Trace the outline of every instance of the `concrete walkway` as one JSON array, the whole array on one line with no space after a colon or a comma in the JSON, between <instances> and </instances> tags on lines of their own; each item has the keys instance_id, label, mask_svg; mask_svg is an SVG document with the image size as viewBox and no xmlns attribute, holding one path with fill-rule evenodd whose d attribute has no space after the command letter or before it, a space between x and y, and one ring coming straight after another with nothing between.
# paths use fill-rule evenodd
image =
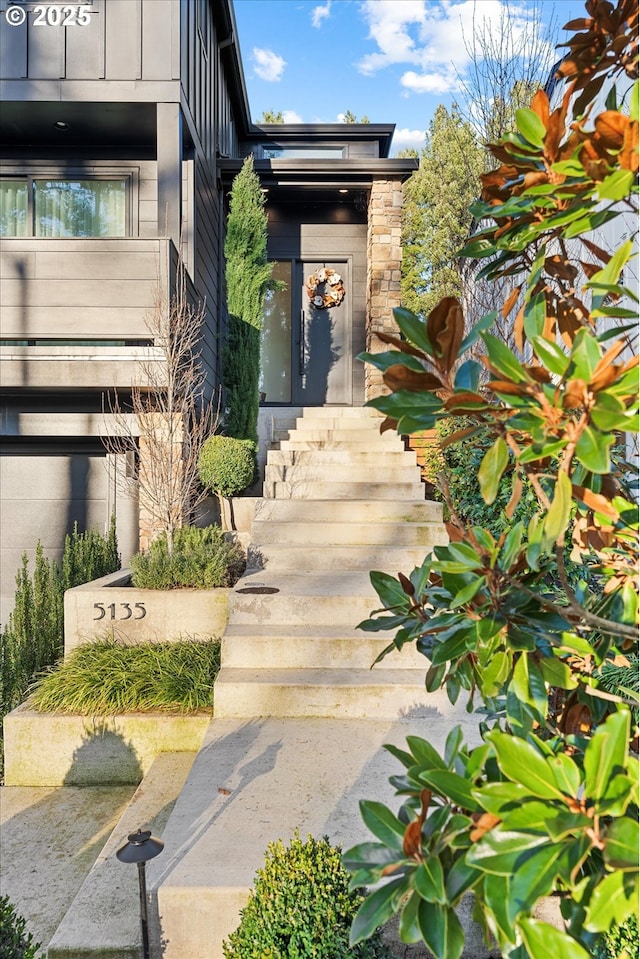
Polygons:
<instances>
[{"instance_id":1,"label":"concrete walkway","mask_svg":"<svg viewBox=\"0 0 640 959\"><path fill-rule=\"evenodd\" d=\"M17 912L27 920L27 927L37 941L47 946L135 791L133 786L103 787L23 787L12 786L0 788L0 894L9 897Z\"/></svg>"}]
</instances>

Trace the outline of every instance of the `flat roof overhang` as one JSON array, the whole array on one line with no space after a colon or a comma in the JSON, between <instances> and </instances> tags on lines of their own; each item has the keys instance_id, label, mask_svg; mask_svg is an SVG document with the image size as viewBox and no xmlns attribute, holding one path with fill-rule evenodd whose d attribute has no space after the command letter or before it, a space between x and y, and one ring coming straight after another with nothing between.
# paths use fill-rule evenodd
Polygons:
<instances>
[{"instance_id":1,"label":"flat roof overhang","mask_svg":"<svg viewBox=\"0 0 640 959\"><path fill-rule=\"evenodd\" d=\"M363 158L331 160L309 159L254 160L254 167L264 189L309 189L314 191L347 189L356 190L369 190L374 181L382 179L399 179L403 181L418 168L418 161L412 158L380 159ZM229 188L242 166L243 160L220 159L218 165L222 185Z\"/></svg>"}]
</instances>

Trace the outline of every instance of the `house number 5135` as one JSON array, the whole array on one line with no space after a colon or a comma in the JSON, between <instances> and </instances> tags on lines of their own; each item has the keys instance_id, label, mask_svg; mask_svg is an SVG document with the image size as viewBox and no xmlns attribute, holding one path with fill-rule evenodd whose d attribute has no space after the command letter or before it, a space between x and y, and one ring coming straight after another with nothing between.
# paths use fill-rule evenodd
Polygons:
<instances>
[{"instance_id":1,"label":"house number 5135","mask_svg":"<svg viewBox=\"0 0 640 959\"><path fill-rule=\"evenodd\" d=\"M125 620L132 618L140 620L146 616L146 609L144 603L140 602L135 602L133 611L129 603L124 602L119 604L113 603L109 604L101 603L94 603L93 608L98 612L94 617L94 621L100 620L106 617L108 612L110 620L120 619ZM116 614L117 607L119 615Z\"/></svg>"}]
</instances>

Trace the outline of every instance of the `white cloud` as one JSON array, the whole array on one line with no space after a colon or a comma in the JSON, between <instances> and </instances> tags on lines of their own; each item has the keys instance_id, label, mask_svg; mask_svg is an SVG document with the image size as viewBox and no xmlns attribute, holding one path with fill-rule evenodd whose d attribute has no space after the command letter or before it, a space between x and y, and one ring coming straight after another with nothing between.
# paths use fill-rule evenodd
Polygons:
<instances>
[{"instance_id":1,"label":"white cloud","mask_svg":"<svg viewBox=\"0 0 640 959\"><path fill-rule=\"evenodd\" d=\"M531 11L523 4L508 4L506 0L362 0L360 11L377 49L363 57L357 65L361 73L368 75L392 65L406 65L412 67L403 74L400 82L406 91L417 93L444 93L458 89L470 65L474 39L485 33L498 36L507 28L512 46L523 31L532 29Z\"/></svg>"},{"instance_id":2,"label":"white cloud","mask_svg":"<svg viewBox=\"0 0 640 959\"><path fill-rule=\"evenodd\" d=\"M312 26L319 29L322 25L322 21L330 16L331 4L331 0L329 0L323 5L319 5L313 8L311 15Z\"/></svg>"},{"instance_id":3,"label":"white cloud","mask_svg":"<svg viewBox=\"0 0 640 959\"><path fill-rule=\"evenodd\" d=\"M392 155L403 149L413 148L419 151L425 146L425 130L412 130L407 128L395 129L393 138L391 151Z\"/></svg>"},{"instance_id":4,"label":"white cloud","mask_svg":"<svg viewBox=\"0 0 640 959\"><path fill-rule=\"evenodd\" d=\"M283 118L283 122L286 124L298 124L303 122L302 118L296 111L290 110L282 110Z\"/></svg>"},{"instance_id":5,"label":"white cloud","mask_svg":"<svg viewBox=\"0 0 640 959\"><path fill-rule=\"evenodd\" d=\"M413 93L443 94L456 89L459 85L455 73L438 72L430 73L418 73L414 71L408 71L400 78L401 85Z\"/></svg>"},{"instance_id":6,"label":"white cloud","mask_svg":"<svg viewBox=\"0 0 640 959\"><path fill-rule=\"evenodd\" d=\"M287 62L280 56L270 50L256 47L252 49L252 60L254 64L254 72L259 78L268 82L278 82L281 78Z\"/></svg>"}]
</instances>

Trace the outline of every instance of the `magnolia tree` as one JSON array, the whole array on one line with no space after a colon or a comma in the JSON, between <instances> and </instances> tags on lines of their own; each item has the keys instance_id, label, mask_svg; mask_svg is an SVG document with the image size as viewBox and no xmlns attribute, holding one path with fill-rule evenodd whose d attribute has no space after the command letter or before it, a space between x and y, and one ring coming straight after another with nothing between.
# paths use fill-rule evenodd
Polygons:
<instances>
[{"instance_id":1,"label":"magnolia tree","mask_svg":"<svg viewBox=\"0 0 640 959\"><path fill-rule=\"evenodd\" d=\"M480 275L512 284L501 311L514 327L519 356L491 332L495 313L468 330L458 300L448 296L423 320L403 308L394 312L402 337L381 335L391 350L362 358L381 369L389 394L370 403L387 416L381 428L408 434L463 415L467 425L446 442L489 436L477 479L485 502L492 503L503 475L513 476L507 520L527 488L535 494L538 509L527 524L511 522L497 540L482 528L467 528L453 513L451 544L438 547L409 575L370 574L382 605L359 628L396 633L383 655L410 642L428 657L427 690L445 688L452 702L464 695L470 711L479 697L484 711L480 746L467 747L458 728L450 733L443 756L425 739L409 738L406 749L388 747L402 768L392 780L403 803L397 814L379 802L362 802L361 812L374 837L344 854L355 885L380 884L361 907L352 927L352 945L399 911L402 942L424 942L438 959L459 959L465 936L454 909L467 892L475 894L475 916L510 959L589 959L598 937L636 912L638 897L638 769L634 723L638 702L632 690L603 680L607 667L628 664L637 653L637 510L630 467L621 461L625 435L637 429L637 361L629 352L626 325L636 324L637 295L624 283L633 254L631 242L620 242L612 254L603 250L597 228L636 208L638 180L638 82L623 111L618 94L637 78L637 6L635 0L588 0L585 18L566 25L575 32L558 72L562 96L556 107L542 90L516 114L517 130L490 147L500 166L483 176L483 196L472 212L486 226L470 240L463 254L485 262ZM565 928L559 929L533 916L537 902L550 894L558 897Z\"/></svg>"}]
</instances>

